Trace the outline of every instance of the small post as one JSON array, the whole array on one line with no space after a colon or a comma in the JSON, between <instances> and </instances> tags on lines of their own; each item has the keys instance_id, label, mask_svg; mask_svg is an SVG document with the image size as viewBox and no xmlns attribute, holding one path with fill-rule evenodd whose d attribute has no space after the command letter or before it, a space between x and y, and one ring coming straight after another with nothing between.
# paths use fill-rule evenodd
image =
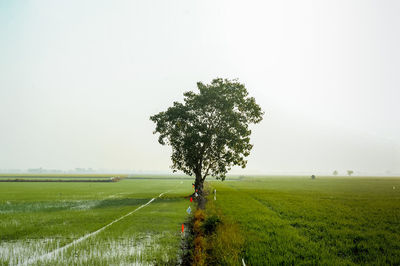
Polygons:
<instances>
[{"instance_id":1,"label":"small post","mask_svg":"<svg viewBox=\"0 0 400 266\"><path fill-rule=\"evenodd\" d=\"M216 200L216 189L214 189L214 200Z\"/></svg>"}]
</instances>

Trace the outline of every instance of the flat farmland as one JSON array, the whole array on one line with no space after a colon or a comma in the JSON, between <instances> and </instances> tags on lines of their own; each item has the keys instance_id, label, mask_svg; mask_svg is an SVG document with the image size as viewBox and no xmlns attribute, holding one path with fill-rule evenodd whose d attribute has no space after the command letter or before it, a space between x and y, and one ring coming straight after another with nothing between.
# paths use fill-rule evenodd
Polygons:
<instances>
[{"instance_id":1,"label":"flat farmland","mask_svg":"<svg viewBox=\"0 0 400 266\"><path fill-rule=\"evenodd\" d=\"M189 205L195 210L195 204L189 202L187 196L192 193L192 179L187 177L138 176L124 178L118 182L97 183L33 182L12 182L0 183L0 265L177 265L182 263L182 247L181 224L190 221L192 216L185 212ZM219 215L223 221L214 235L225 240L240 235L243 242L233 245L238 255L237 264L259 265L400 265L400 178L344 177L317 177L314 181L307 177L232 177L224 181L209 181L207 187L217 190L216 201L211 193L208 198L210 210ZM230 265L233 261L230 252L214 253L213 261L206 261L206 265L224 264L225 259L230 257ZM240 231L231 236L229 229L233 223ZM220 251L228 250L225 245ZM74 176L71 180L82 178Z\"/></svg>"},{"instance_id":2,"label":"flat farmland","mask_svg":"<svg viewBox=\"0 0 400 266\"><path fill-rule=\"evenodd\" d=\"M354 265L358 264L379 265L400 265L400 178L323 177L312 180L308 177L267 177L263 178L245 178L240 181L210 182L217 191L217 199L214 204L226 217L240 226L242 234L245 240L242 249L242 256L248 265L314 265L318 264L329 265Z\"/></svg>"},{"instance_id":3,"label":"flat farmland","mask_svg":"<svg viewBox=\"0 0 400 266\"><path fill-rule=\"evenodd\" d=\"M191 193L191 181L175 179L171 180L166 179L148 180L125 179L119 182L101 183L34 183L28 182L0 183L0 265L83 265L138 264L142 265L163 264L179 264L181 249L181 238L180 231L181 225L187 218L186 209L190 203L184 197Z\"/></svg>"}]
</instances>

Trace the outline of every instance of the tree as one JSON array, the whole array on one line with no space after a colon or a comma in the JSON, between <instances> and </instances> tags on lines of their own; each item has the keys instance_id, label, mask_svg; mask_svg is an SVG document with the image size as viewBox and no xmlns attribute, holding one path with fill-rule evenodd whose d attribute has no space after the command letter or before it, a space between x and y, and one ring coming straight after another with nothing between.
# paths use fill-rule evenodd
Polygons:
<instances>
[{"instance_id":1,"label":"tree","mask_svg":"<svg viewBox=\"0 0 400 266\"><path fill-rule=\"evenodd\" d=\"M348 177L349 176L350 176L355 172L352 170L347 170Z\"/></svg>"},{"instance_id":2,"label":"tree","mask_svg":"<svg viewBox=\"0 0 400 266\"><path fill-rule=\"evenodd\" d=\"M200 208L204 208L203 184L207 176L211 176L224 180L228 171L235 165L245 168L247 161L245 160L253 146L250 142L251 131L248 124L261 122L264 113L253 97L249 97L246 87L238 81L216 78L209 85L197 82L198 93L190 91L184 93L184 103L176 102L166 110L150 117L152 121L156 123L154 134L159 133L158 142L163 145L170 145L172 149L171 161L174 172L179 170L191 176L195 176L195 188L198 194L198 204Z\"/></svg>"},{"instance_id":3,"label":"tree","mask_svg":"<svg viewBox=\"0 0 400 266\"><path fill-rule=\"evenodd\" d=\"M334 176L337 176L338 175L338 171L336 170L334 170L333 173Z\"/></svg>"}]
</instances>

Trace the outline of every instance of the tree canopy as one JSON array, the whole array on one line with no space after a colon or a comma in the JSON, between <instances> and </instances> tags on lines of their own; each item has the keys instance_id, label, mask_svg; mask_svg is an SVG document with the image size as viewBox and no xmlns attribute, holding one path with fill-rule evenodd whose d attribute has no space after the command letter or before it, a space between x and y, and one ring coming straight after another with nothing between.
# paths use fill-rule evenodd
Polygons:
<instances>
[{"instance_id":1,"label":"tree canopy","mask_svg":"<svg viewBox=\"0 0 400 266\"><path fill-rule=\"evenodd\" d=\"M196 185L201 193L204 179L209 175L224 180L227 172L235 165L245 167L247 162L244 158L249 155L253 146L250 142L251 131L248 124L260 122L264 113L253 97L248 97L248 92L244 85L235 80L216 78L209 84L197 83L198 93L190 91L184 93L184 103L174 102L173 106L164 111L150 117L152 121L156 123L154 134L159 133L158 142L163 145L170 145L172 149L172 169L182 171L191 176L196 175Z\"/></svg>"}]
</instances>

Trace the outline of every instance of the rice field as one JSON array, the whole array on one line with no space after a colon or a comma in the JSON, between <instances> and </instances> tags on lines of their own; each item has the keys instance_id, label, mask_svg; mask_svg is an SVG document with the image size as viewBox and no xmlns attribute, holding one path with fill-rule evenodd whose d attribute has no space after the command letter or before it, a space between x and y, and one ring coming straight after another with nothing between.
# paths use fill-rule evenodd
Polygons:
<instances>
[{"instance_id":1,"label":"rice field","mask_svg":"<svg viewBox=\"0 0 400 266\"><path fill-rule=\"evenodd\" d=\"M318 264L327 265L400 265L400 178L323 177L312 180L308 177L267 177L265 178L246 178L240 181L212 182L212 187L217 190L216 207L227 217L238 224L245 239L242 249L243 260L249 265L314 265Z\"/></svg>"},{"instance_id":2,"label":"rice field","mask_svg":"<svg viewBox=\"0 0 400 266\"><path fill-rule=\"evenodd\" d=\"M0 265L119 265L123 264L136 265L178 264L181 256L181 225L187 218L186 209L190 203L183 197L191 193L191 182L187 180L124 180L114 183L0 183Z\"/></svg>"},{"instance_id":3,"label":"rice field","mask_svg":"<svg viewBox=\"0 0 400 266\"><path fill-rule=\"evenodd\" d=\"M185 177L170 178L158 176L148 177L126 177L119 182L99 183L48 183L20 182L0 183L0 265L179 265L182 261L182 247L181 224L190 219L186 209L190 206L195 209L194 203L190 203L187 197L192 191L192 179ZM229 238L233 236L244 241L234 245L239 258L236 264L257 265L317 265L400 265L400 178L318 177L313 181L308 177L236 177L223 181L210 181L209 186L217 191L215 201L212 193L208 199L213 202L213 213L221 213L224 221L229 221L229 225L218 230L218 237L224 238L225 243L230 243ZM229 259L229 254L222 252L221 256ZM233 233L234 224L239 229ZM219 259L214 256L214 264Z\"/></svg>"}]
</instances>

